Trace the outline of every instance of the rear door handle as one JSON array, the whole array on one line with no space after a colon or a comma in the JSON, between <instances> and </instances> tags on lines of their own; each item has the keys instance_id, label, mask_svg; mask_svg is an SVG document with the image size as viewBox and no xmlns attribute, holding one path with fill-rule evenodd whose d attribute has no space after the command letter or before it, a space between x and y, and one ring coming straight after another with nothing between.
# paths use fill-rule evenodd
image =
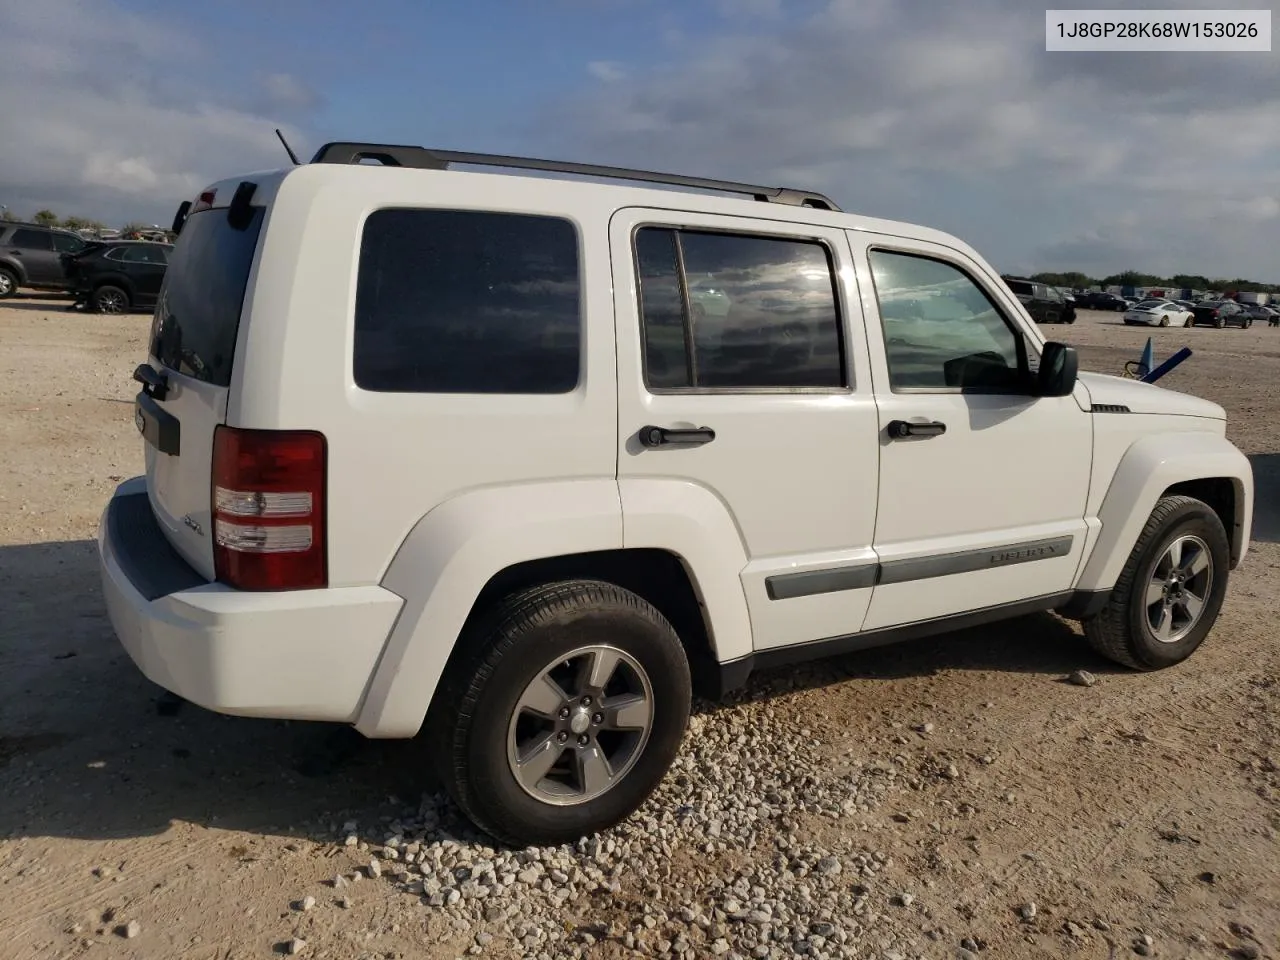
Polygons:
<instances>
[{"instance_id":1,"label":"rear door handle","mask_svg":"<svg viewBox=\"0 0 1280 960\"><path fill-rule=\"evenodd\" d=\"M938 436L946 432L946 424L937 421L913 422L901 420L893 420L887 426L887 433L891 439L903 439L915 436L926 437Z\"/></svg>"},{"instance_id":2,"label":"rear door handle","mask_svg":"<svg viewBox=\"0 0 1280 960\"><path fill-rule=\"evenodd\" d=\"M699 445L709 443L715 439L715 431L709 427L689 428L666 428L650 425L646 425L639 430L638 437L643 446L651 448L667 445Z\"/></svg>"}]
</instances>

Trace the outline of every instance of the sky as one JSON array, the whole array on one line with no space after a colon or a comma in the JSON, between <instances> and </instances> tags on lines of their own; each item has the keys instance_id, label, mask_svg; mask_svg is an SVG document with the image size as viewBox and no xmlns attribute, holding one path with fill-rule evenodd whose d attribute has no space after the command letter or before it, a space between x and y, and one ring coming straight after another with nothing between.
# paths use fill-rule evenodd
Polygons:
<instances>
[{"instance_id":1,"label":"sky","mask_svg":"<svg viewBox=\"0 0 1280 960\"><path fill-rule=\"evenodd\" d=\"M205 0L0 0L0 203L24 217L43 207L111 222L169 223L176 206L211 181L287 163L273 129L279 126L303 160L329 140L363 140L605 163L820 190L848 211L924 224L961 236L1004 273L1079 270L1098 277L1127 269L1280 282L1280 45L1271 53L1049 53L1044 50L1044 6L1010 0ZM1151 7L1232 8L1233 2L1160 0ZM1089 8L1145 6L1090 0Z\"/></svg>"}]
</instances>

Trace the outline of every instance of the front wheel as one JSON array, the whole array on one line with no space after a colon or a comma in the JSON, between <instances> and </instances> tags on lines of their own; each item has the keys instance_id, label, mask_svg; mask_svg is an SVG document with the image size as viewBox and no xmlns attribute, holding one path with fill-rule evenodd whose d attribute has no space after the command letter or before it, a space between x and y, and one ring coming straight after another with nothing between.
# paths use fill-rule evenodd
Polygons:
<instances>
[{"instance_id":1,"label":"front wheel","mask_svg":"<svg viewBox=\"0 0 1280 960\"><path fill-rule=\"evenodd\" d=\"M1169 667L1186 659L1197 649L1214 625L1226 592L1230 559L1228 538L1221 520L1211 508L1197 499L1178 495L1161 497L1140 535L1103 610L1083 623L1085 635L1096 651L1114 661L1141 671Z\"/></svg>"},{"instance_id":2,"label":"front wheel","mask_svg":"<svg viewBox=\"0 0 1280 960\"><path fill-rule=\"evenodd\" d=\"M14 296L17 292L19 285L19 280L15 273L7 268L0 267L0 299L5 299Z\"/></svg>"},{"instance_id":3,"label":"front wheel","mask_svg":"<svg viewBox=\"0 0 1280 960\"><path fill-rule=\"evenodd\" d=\"M1184 328L1190 328L1194 326L1194 317L1190 317L1185 320L1183 324Z\"/></svg>"},{"instance_id":4,"label":"front wheel","mask_svg":"<svg viewBox=\"0 0 1280 960\"><path fill-rule=\"evenodd\" d=\"M447 789L466 815L479 827L501 841L515 846L564 844L616 824L634 812L655 789L677 754L691 706L690 668L680 639L660 612L640 596L607 582L574 580L533 587L503 599L459 639L460 661L451 666L432 706L432 738Z\"/></svg>"}]
</instances>

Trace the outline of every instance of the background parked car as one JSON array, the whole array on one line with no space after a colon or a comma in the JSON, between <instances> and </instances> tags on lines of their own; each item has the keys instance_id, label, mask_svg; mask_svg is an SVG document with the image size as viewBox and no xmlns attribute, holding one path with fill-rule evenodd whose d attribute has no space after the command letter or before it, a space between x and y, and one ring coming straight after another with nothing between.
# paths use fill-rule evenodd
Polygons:
<instances>
[{"instance_id":1,"label":"background parked car","mask_svg":"<svg viewBox=\"0 0 1280 960\"><path fill-rule=\"evenodd\" d=\"M1194 315L1193 311L1185 308L1173 301L1151 299L1141 301L1125 312L1123 321L1127 326L1132 324L1167 327L1173 325L1188 327Z\"/></svg>"},{"instance_id":2,"label":"background parked car","mask_svg":"<svg viewBox=\"0 0 1280 960\"><path fill-rule=\"evenodd\" d=\"M78 306L85 306L94 312L111 314L150 309L155 306L172 250L172 245L143 241L116 241L92 245L80 253L66 257L66 269Z\"/></svg>"},{"instance_id":3,"label":"background parked car","mask_svg":"<svg viewBox=\"0 0 1280 960\"><path fill-rule=\"evenodd\" d=\"M69 285L62 254L73 255L83 251L87 246L86 241L72 231L32 223L0 222L0 299L11 297L22 287L56 290L66 289Z\"/></svg>"},{"instance_id":4,"label":"background parked car","mask_svg":"<svg viewBox=\"0 0 1280 960\"><path fill-rule=\"evenodd\" d=\"M1241 304L1242 308L1252 318L1264 322L1271 322L1276 313L1274 309L1268 306L1259 304Z\"/></svg>"},{"instance_id":5,"label":"background parked car","mask_svg":"<svg viewBox=\"0 0 1280 960\"><path fill-rule=\"evenodd\" d=\"M1075 323L1075 301L1067 301L1057 288L1025 278L1008 276L1001 277L1011 291L1025 307L1034 321L1038 323Z\"/></svg>"},{"instance_id":6,"label":"background parked car","mask_svg":"<svg viewBox=\"0 0 1280 960\"><path fill-rule=\"evenodd\" d=\"M1077 296L1076 301L1078 306L1089 309L1121 311L1128 309L1128 302L1124 299L1108 292L1088 291Z\"/></svg>"},{"instance_id":7,"label":"background parked car","mask_svg":"<svg viewBox=\"0 0 1280 960\"><path fill-rule=\"evenodd\" d=\"M1231 325L1247 328L1252 325L1253 319L1239 304L1231 300L1217 300L1215 301L1203 301L1194 308L1192 320L1186 326L1212 326L1219 328Z\"/></svg>"}]
</instances>

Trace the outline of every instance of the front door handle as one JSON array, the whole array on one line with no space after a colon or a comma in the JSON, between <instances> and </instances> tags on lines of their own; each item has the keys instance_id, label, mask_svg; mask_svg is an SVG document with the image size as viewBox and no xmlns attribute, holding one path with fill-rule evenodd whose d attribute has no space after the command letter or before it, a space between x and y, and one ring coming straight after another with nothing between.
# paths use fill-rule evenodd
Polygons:
<instances>
[{"instance_id":1,"label":"front door handle","mask_svg":"<svg viewBox=\"0 0 1280 960\"><path fill-rule=\"evenodd\" d=\"M915 436L926 437L938 436L946 432L946 427L944 423L936 421L918 422L912 422L901 420L893 420L888 424L887 429L888 436L892 439L903 439Z\"/></svg>"},{"instance_id":2,"label":"front door handle","mask_svg":"<svg viewBox=\"0 0 1280 960\"><path fill-rule=\"evenodd\" d=\"M715 431L709 427L689 428L666 428L650 425L640 428L638 435L641 444L649 449L667 445L699 445L709 443L715 439Z\"/></svg>"}]
</instances>

